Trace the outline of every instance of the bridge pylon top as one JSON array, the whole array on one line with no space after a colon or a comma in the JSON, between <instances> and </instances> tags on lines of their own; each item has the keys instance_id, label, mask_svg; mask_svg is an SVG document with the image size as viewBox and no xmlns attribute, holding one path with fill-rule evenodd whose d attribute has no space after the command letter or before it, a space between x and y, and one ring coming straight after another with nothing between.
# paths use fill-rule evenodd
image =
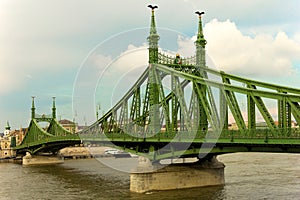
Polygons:
<instances>
[{"instance_id":1,"label":"bridge pylon top","mask_svg":"<svg viewBox=\"0 0 300 200\"><path fill-rule=\"evenodd\" d=\"M202 16L204 13L203 11L199 12L199 11L194 12L199 16L198 28L197 39L195 42L196 50L195 54L190 57L185 58L181 58L180 56L175 57L171 55L168 55L163 52L159 52L158 49L158 41L160 38L157 32L156 28L155 17L154 13L158 6L148 5L148 6L151 10L151 16L150 33L148 37L147 38L149 45L149 58L148 62L151 63L155 63L167 65L172 67L172 65L188 66L189 68L192 66L197 66L206 67L205 51L205 47L207 42L204 37L202 23ZM180 59L179 63L177 60Z\"/></svg>"},{"instance_id":2,"label":"bridge pylon top","mask_svg":"<svg viewBox=\"0 0 300 200\"><path fill-rule=\"evenodd\" d=\"M34 119L35 117L35 103L34 102L35 96L32 96L32 103L31 114L31 118Z\"/></svg>"},{"instance_id":3,"label":"bridge pylon top","mask_svg":"<svg viewBox=\"0 0 300 200\"><path fill-rule=\"evenodd\" d=\"M204 14L203 10L202 12L196 11L195 14L197 14L199 17L199 23L198 27L197 40L195 42L196 47L201 46L203 48L205 48L205 46L207 42L204 38L202 23L202 15Z\"/></svg>"},{"instance_id":4,"label":"bridge pylon top","mask_svg":"<svg viewBox=\"0 0 300 200\"><path fill-rule=\"evenodd\" d=\"M31 117L32 121L34 119L38 121L50 122L52 119L56 119L56 110L55 101L55 97L52 97L53 100L52 105L52 114L50 115L42 114L38 114L34 111L36 110L35 105L35 96L32 96L32 102L31 113Z\"/></svg>"},{"instance_id":5,"label":"bridge pylon top","mask_svg":"<svg viewBox=\"0 0 300 200\"><path fill-rule=\"evenodd\" d=\"M53 98L53 102L52 113L52 118L54 118L55 120L56 116L56 113L55 100L56 97L51 97Z\"/></svg>"},{"instance_id":6,"label":"bridge pylon top","mask_svg":"<svg viewBox=\"0 0 300 200\"><path fill-rule=\"evenodd\" d=\"M152 11L151 17L150 34L147 39L149 44L149 63L157 63L158 59L158 41L160 37L159 36L157 33L156 28L154 12L155 9L159 7L157 6L148 5L149 8L151 8L151 13Z\"/></svg>"},{"instance_id":7,"label":"bridge pylon top","mask_svg":"<svg viewBox=\"0 0 300 200\"><path fill-rule=\"evenodd\" d=\"M196 64L197 66L206 67L205 49L206 44L207 42L204 37L202 23L202 15L204 14L203 10L202 12L196 11L195 14L197 14L199 16L198 31L197 36L197 40L195 41L196 51Z\"/></svg>"}]
</instances>

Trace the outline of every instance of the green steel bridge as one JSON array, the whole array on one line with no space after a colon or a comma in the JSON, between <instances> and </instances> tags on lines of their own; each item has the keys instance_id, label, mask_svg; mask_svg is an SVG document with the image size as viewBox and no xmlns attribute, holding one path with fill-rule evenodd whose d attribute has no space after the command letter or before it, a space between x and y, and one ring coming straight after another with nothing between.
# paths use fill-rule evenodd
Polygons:
<instances>
[{"instance_id":1,"label":"green steel bridge","mask_svg":"<svg viewBox=\"0 0 300 200\"><path fill-rule=\"evenodd\" d=\"M252 80L209 68L206 64L205 48L206 44L202 27L202 12L197 12L199 19L197 39L195 43L196 52L194 56L183 58L178 55L172 56L160 51L158 44L160 38L156 30L155 17L155 6L151 11L151 17L150 34L147 39L149 44L149 65L128 92L110 110L94 123L80 132L73 134L63 129L57 122L55 118L55 104L53 108L53 113L51 118L36 117L34 111L34 104L32 110L32 119L27 133L21 145L16 147L17 151L29 151L33 153L41 151L50 151L55 152L59 149L66 146L79 143L112 146L146 157L153 161L169 158L186 157L193 157L206 158L220 154L239 152L267 152L300 153L300 129L292 127L293 120L300 125L300 89L288 87ZM36 122L44 120L51 123L46 130L41 129ZM230 117L235 120L234 127L230 127L229 122ZM262 121L265 126L257 126Z\"/></svg>"},{"instance_id":2,"label":"green steel bridge","mask_svg":"<svg viewBox=\"0 0 300 200\"><path fill-rule=\"evenodd\" d=\"M25 134L24 138L21 143L21 144L13 148L13 149L17 151L17 154L24 154L28 152L33 155L40 153L48 153L57 154L58 151L63 148L76 145L82 143L78 135L67 130L57 121L56 116L55 98L53 97L52 115L38 114L35 113L34 97L32 97L31 120L28 129ZM46 128L41 127L40 123L47 124Z\"/></svg>"}]
</instances>

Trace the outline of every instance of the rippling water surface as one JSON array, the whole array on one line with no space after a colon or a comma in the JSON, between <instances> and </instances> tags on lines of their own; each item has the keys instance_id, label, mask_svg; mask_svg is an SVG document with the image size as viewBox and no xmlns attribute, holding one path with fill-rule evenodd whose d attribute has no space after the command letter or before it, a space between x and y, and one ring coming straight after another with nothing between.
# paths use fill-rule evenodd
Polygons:
<instances>
[{"instance_id":1,"label":"rippling water surface","mask_svg":"<svg viewBox=\"0 0 300 200\"><path fill-rule=\"evenodd\" d=\"M94 199L117 200L121 199L142 200L158 200L207 199L300 199L300 154L273 154L251 153L237 153L219 156L218 159L225 163L225 186L187 189L167 191L160 191L150 192L146 194L137 194L129 192L129 174L112 169L98 161L93 159L73 160L67 160L64 164L43 166L35 166L25 167L19 164L7 163L0 163L0 199L58 199L70 200L77 199ZM136 159L121 158L117 159L111 158L105 158L110 162L119 163L127 166L136 161Z\"/></svg>"}]
</instances>

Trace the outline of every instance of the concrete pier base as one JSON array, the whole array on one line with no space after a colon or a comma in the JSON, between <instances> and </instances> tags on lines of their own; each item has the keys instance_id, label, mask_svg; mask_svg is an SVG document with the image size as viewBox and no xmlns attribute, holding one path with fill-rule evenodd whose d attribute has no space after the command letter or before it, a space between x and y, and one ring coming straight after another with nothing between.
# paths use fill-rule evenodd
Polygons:
<instances>
[{"instance_id":1,"label":"concrete pier base","mask_svg":"<svg viewBox=\"0 0 300 200\"><path fill-rule=\"evenodd\" d=\"M146 160L139 165L136 171L132 172L130 175L130 191L138 193L143 193L148 191L180 189L187 188L208 186L223 185L225 184L224 175L224 164L220 162L215 158L214 158L209 161L208 160L201 162L190 163L172 164L164 166L158 165L148 165L152 162Z\"/></svg>"},{"instance_id":2,"label":"concrete pier base","mask_svg":"<svg viewBox=\"0 0 300 200\"><path fill-rule=\"evenodd\" d=\"M22 164L25 165L37 165L54 164L60 164L64 162L64 160L63 159L58 157L42 156L33 156L28 153L26 153L26 157L25 155L22 159Z\"/></svg>"}]
</instances>

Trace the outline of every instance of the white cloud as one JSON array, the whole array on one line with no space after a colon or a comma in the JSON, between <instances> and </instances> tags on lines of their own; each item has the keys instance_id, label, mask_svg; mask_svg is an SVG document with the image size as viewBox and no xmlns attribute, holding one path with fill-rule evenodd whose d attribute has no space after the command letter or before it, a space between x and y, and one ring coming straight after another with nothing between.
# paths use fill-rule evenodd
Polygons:
<instances>
[{"instance_id":1,"label":"white cloud","mask_svg":"<svg viewBox=\"0 0 300 200\"><path fill-rule=\"evenodd\" d=\"M13 95L27 90L38 91L43 91L39 82L35 78L50 74L64 74L70 78L71 67L77 68L91 49L100 42L117 33L137 28L149 26L150 12L145 2L137 0L122 2L116 0L110 1L77 1L67 0L63 1L55 0L39 2L34 0L20 2L16 0L1 0L0 5L0 25L3 29L0 33L0 95ZM158 4L159 8L156 13L157 27L172 29L191 35L197 28L197 18L194 12L199 9L205 11L204 23L215 17L223 20L229 18L239 24L242 31L255 30L254 34L274 27L267 33L274 34L273 30L287 30L288 35L295 35L296 41L300 42L299 35L293 34L300 28L294 24L299 22L298 2L274 2L270 0L263 1L257 0L246 3L234 0L224 2L216 1L203 2L196 0L178 0L174 1L152 2ZM241 44L235 48L232 44L225 44L223 33L215 33L210 40L210 34L205 30L205 34L208 41L208 52L218 64L236 72L243 69L238 61L244 56L252 62L261 63L260 57L256 56L254 60L249 58L237 51L245 52L245 40L249 41L247 49L253 44L256 37L248 38L237 30L237 35ZM131 70L130 76L135 77L134 65L139 66L147 64L148 60L147 49L143 52L134 49L143 48L136 41L135 46L129 46L128 50L117 59L111 67L116 67L118 73L123 74ZM273 42L279 45L286 45L279 56L276 69L282 69L282 65L294 65L295 48L299 48L289 39L279 34L278 37L261 38L269 41L266 46ZM195 49L193 42L185 38L178 38L178 52L184 56L194 55ZM217 37L223 37L222 45L209 49ZM224 55L214 54L209 51L222 49L233 51ZM264 49L271 55L275 55L274 51L278 49L275 44L269 49ZM95 61L106 63L113 59L97 57ZM169 43L170 38L164 38L160 31L161 37L160 43L163 48L164 42ZM114 45L122 46L127 40L123 39ZM57 80L57 84L64 85L64 80ZM90 78L94 80L98 74L93 74ZM277 14L279 9L285 14L281 15ZM120 48L110 47L110 51L116 48L117 52ZM49 80L43 82L53 81L53 77L49 77ZM35 88L27 87L33 83ZM231 30L238 29L234 25ZM266 62L269 70L270 63ZM287 55L288 60L282 55ZM262 29L256 29L259 25ZM229 31L229 37L233 33ZM290 50L287 46L293 46ZM246 70L256 71L248 68ZM253 55L253 51L248 53ZM178 10L180 4L180 12ZM224 9L227 5L228 9Z\"/></svg>"},{"instance_id":2,"label":"white cloud","mask_svg":"<svg viewBox=\"0 0 300 200\"><path fill-rule=\"evenodd\" d=\"M114 87L122 87L121 92L123 93L127 91L134 83L138 78L143 71L147 68L148 64L148 48L144 45L137 47L131 44L130 43L126 51L122 52L119 56L110 60L110 62L105 65L101 64L98 65L98 69L102 72L100 72L101 76L99 76L98 89L103 90L108 90L110 91L117 88ZM103 61L105 57L98 55L99 59L101 56ZM99 63L104 63L99 60L98 64ZM128 88L125 90L124 92L124 88Z\"/></svg>"},{"instance_id":3,"label":"white cloud","mask_svg":"<svg viewBox=\"0 0 300 200\"><path fill-rule=\"evenodd\" d=\"M213 60L213 64L209 62L206 63L212 68L217 68L232 73L236 73L245 75L264 76L279 76L290 75L297 70L297 66L293 65L300 62L300 45L296 39L289 38L284 32L279 32L274 36L267 34L258 33L252 37L243 34L234 23L228 20L221 22L215 19L205 25L204 30L205 37L208 42L206 46L208 57ZM194 41L196 40L196 36L189 38L178 36L178 52L184 56L190 56L195 54L195 48Z\"/></svg>"},{"instance_id":4,"label":"white cloud","mask_svg":"<svg viewBox=\"0 0 300 200\"><path fill-rule=\"evenodd\" d=\"M117 69L128 72L130 69L142 66L146 66L148 62L148 45L144 44L143 46L137 47L133 45L128 45L128 49L119 56L115 61L113 65Z\"/></svg>"},{"instance_id":5,"label":"white cloud","mask_svg":"<svg viewBox=\"0 0 300 200\"><path fill-rule=\"evenodd\" d=\"M87 74L86 78L90 79L91 75L93 78L96 74L100 79L102 76L111 77L117 77L134 69L142 66L145 68L148 62L148 51L147 46L148 45L144 44L138 47L131 44L129 44L126 50L115 57L113 57L110 55L105 55L95 52L91 54L83 65L81 70L79 76L83 73Z\"/></svg>"},{"instance_id":6,"label":"white cloud","mask_svg":"<svg viewBox=\"0 0 300 200\"><path fill-rule=\"evenodd\" d=\"M178 41L177 39L178 47L178 53L184 57L189 57L195 54L195 47L194 42L196 39L196 37L195 36L191 38L184 37L182 36L178 36Z\"/></svg>"},{"instance_id":7,"label":"white cloud","mask_svg":"<svg viewBox=\"0 0 300 200\"><path fill-rule=\"evenodd\" d=\"M295 41L297 41L300 45L300 32L296 32L298 33L295 33L293 37Z\"/></svg>"},{"instance_id":8,"label":"white cloud","mask_svg":"<svg viewBox=\"0 0 300 200\"><path fill-rule=\"evenodd\" d=\"M268 34L258 34L253 37L246 36L239 30L235 24L229 20L221 22L215 19L205 25L204 29L205 37L208 42L207 47L207 51L209 55L220 69L229 72L235 72L244 74L263 75L273 76L290 75L294 70L293 62L299 60L300 50L300 44L290 38L283 32L278 32L275 37Z\"/></svg>"}]
</instances>

